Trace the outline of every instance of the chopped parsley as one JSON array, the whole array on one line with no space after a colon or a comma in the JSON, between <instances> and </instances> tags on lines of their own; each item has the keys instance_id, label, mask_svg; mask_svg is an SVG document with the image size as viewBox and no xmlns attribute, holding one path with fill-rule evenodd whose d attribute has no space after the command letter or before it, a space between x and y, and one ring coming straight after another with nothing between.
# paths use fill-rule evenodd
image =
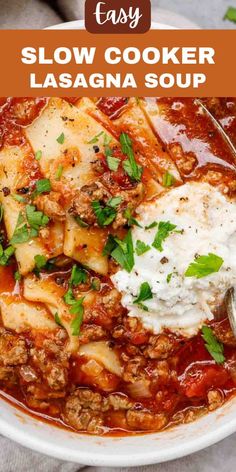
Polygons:
<instances>
[{"instance_id":1,"label":"chopped parsley","mask_svg":"<svg viewBox=\"0 0 236 472\"><path fill-rule=\"evenodd\" d=\"M75 302L75 299L72 288L69 288L63 297L66 304L71 305Z\"/></svg>"},{"instance_id":2,"label":"chopped parsley","mask_svg":"<svg viewBox=\"0 0 236 472\"><path fill-rule=\"evenodd\" d=\"M191 263L188 267L185 273L185 277L196 277L197 279L205 277L213 273L215 273L219 271L224 262L224 260L220 257L212 253L207 254L209 255L196 256L194 262Z\"/></svg>"},{"instance_id":3,"label":"chopped parsley","mask_svg":"<svg viewBox=\"0 0 236 472\"><path fill-rule=\"evenodd\" d=\"M112 137L110 136L106 133L104 133L104 143L103 141L104 146L109 146L109 145L112 141Z\"/></svg>"},{"instance_id":4,"label":"chopped parsley","mask_svg":"<svg viewBox=\"0 0 236 472\"><path fill-rule=\"evenodd\" d=\"M35 257L34 255L35 266L38 271L39 271L46 266L47 262L47 260L45 256L43 255L36 255Z\"/></svg>"},{"instance_id":5,"label":"chopped parsley","mask_svg":"<svg viewBox=\"0 0 236 472\"><path fill-rule=\"evenodd\" d=\"M227 8L227 10L223 19L227 19L232 22L235 22L236 24L236 8L231 6Z\"/></svg>"},{"instance_id":6,"label":"chopped parsley","mask_svg":"<svg viewBox=\"0 0 236 472\"><path fill-rule=\"evenodd\" d=\"M134 265L134 251L132 237L131 230L129 230L125 238L122 240L115 236L109 235L108 239L105 246L103 250L103 255L109 255L123 268L130 273Z\"/></svg>"},{"instance_id":7,"label":"chopped parsley","mask_svg":"<svg viewBox=\"0 0 236 472\"><path fill-rule=\"evenodd\" d=\"M89 141L88 140L88 144L95 144L99 141L99 137L103 135L105 133L102 131L96 135Z\"/></svg>"},{"instance_id":8,"label":"chopped parsley","mask_svg":"<svg viewBox=\"0 0 236 472\"><path fill-rule=\"evenodd\" d=\"M142 302L153 298L153 296L151 288L148 282L143 282L140 287L140 289L138 297L134 300L133 304L138 304L140 307L146 311L148 310L147 308Z\"/></svg>"},{"instance_id":9,"label":"chopped parsley","mask_svg":"<svg viewBox=\"0 0 236 472\"><path fill-rule=\"evenodd\" d=\"M174 176L167 171L163 176L163 182L162 182L164 187L169 187L173 185L175 181L175 180Z\"/></svg>"},{"instance_id":10,"label":"chopped parsley","mask_svg":"<svg viewBox=\"0 0 236 472\"><path fill-rule=\"evenodd\" d=\"M110 170L116 172L118 169L119 165L121 161L119 158L114 157L111 155L106 155L106 159L108 167Z\"/></svg>"},{"instance_id":11,"label":"chopped parsley","mask_svg":"<svg viewBox=\"0 0 236 472\"><path fill-rule=\"evenodd\" d=\"M43 212L36 210L36 207L32 205L26 205L26 214L27 220L31 228L37 230L35 231L39 231L40 227L44 227L48 224L49 220L49 217L45 215L44 214Z\"/></svg>"},{"instance_id":12,"label":"chopped parsley","mask_svg":"<svg viewBox=\"0 0 236 472\"><path fill-rule=\"evenodd\" d=\"M203 326L202 329L202 338L203 338L205 342L205 346L209 353L213 358L217 364L221 364L225 361L224 352L224 347L222 343L218 341L212 330L209 326Z\"/></svg>"},{"instance_id":13,"label":"chopped parsley","mask_svg":"<svg viewBox=\"0 0 236 472\"><path fill-rule=\"evenodd\" d=\"M98 277L94 277L91 282L91 288L94 290L99 291L101 287L101 282L99 278Z\"/></svg>"},{"instance_id":14,"label":"chopped parsley","mask_svg":"<svg viewBox=\"0 0 236 472\"><path fill-rule=\"evenodd\" d=\"M70 286L76 286L82 283L86 283L88 277L86 271L82 268L75 264L72 269L71 273L70 282Z\"/></svg>"},{"instance_id":15,"label":"chopped parsley","mask_svg":"<svg viewBox=\"0 0 236 472\"><path fill-rule=\"evenodd\" d=\"M51 191L51 184L49 179L41 179L36 182L36 193L39 194L46 193Z\"/></svg>"},{"instance_id":16,"label":"chopped parsley","mask_svg":"<svg viewBox=\"0 0 236 472\"><path fill-rule=\"evenodd\" d=\"M72 268L71 275L69 281L69 287L63 298L67 305L72 305L76 302L73 292L72 288L81 284L82 283L86 283L88 277L86 272L83 268L78 266L79 265L74 264Z\"/></svg>"},{"instance_id":17,"label":"chopped parsley","mask_svg":"<svg viewBox=\"0 0 236 472\"><path fill-rule=\"evenodd\" d=\"M42 151L40 150L38 150L35 154L35 158L38 162L41 158L42 156Z\"/></svg>"},{"instance_id":18,"label":"chopped parsley","mask_svg":"<svg viewBox=\"0 0 236 472\"><path fill-rule=\"evenodd\" d=\"M63 327L63 325L59 316L58 312L56 312L54 316L55 321L59 326Z\"/></svg>"},{"instance_id":19,"label":"chopped parsley","mask_svg":"<svg viewBox=\"0 0 236 472\"><path fill-rule=\"evenodd\" d=\"M76 222L77 222L80 227L87 228L89 227L89 224L84 221L78 216L74 217L74 218Z\"/></svg>"},{"instance_id":20,"label":"chopped parsley","mask_svg":"<svg viewBox=\"0 0 236 472\"><path fill-rule=\"evenodd\" d=\"M63 298L64 298L65 303L71 306L70 310L69 310L71 314L75 315L74 318L71 323L72 335L74 336L78 336L80 332L80 328L83 321L83 317L84 309L83 305L84 297L81 298L77 300L75 298L71 286L66 293ZM69 282L72 284L72 281Z\"/></svg>"},{"instance_id":21,"label":"chopped parsley","mask_svg":"<svg viewBox=\"0 0 236 472\"><path fill-rule=\"evenodd\" d=\"M81 298L75 301L70 310L70 313L75 315L75 316L71 323L72 334L73 336L77 336L80 334L80 330L83 320L84 309L83 305L84 297Z\"/></svg>"},{"instance_id":22,"label":"chopped parsley","mask_svg":"<svg viewBox=\"0 0 236 472\"><path fill-rule=\"evenodd\" d=\"M99 225L100 227L107 226L112 223L115 219L117 214L116 208L118 207L122 200L121 197L113 197L108 201L106 206L103 206L98 200L94 200L91 204L96 217Z\"/></svg>"},{"instance_id":23,"label":"chopped parsley","mask_svg":"<svg viewBox=\"0 0 236 472\"><path fill-rule=\"evenodd\" d=\"M63 144L65 140L65 136L63 132L58 136L57 141L59 144Z\"/></svg>"},{"instance_id":24,"label":"chopped parsley","mask_svg":"<svg viewBox=\"0 0 236 472\"><path fill-rule=\"evenodd\" d=\"M169 273L167 276L166 280L168 284L170 283L171 279L172 279L173 273Z\"/></svg>"},{"instance_id":25,"label":"chopped parsley","mask_svg":"<svg viewBox=\"0 0 236 472\"><path fill-rule=\"evenodd\" d=\"M162 252L163 250L162 244L172 232L176 229L176 225L172 224L168 221L166 221L168 222L162 221L158 223L158 228L153 244L151 245L159 251Z\"/></svg>"},{"instance_id":26,"label":"chopped parsley","mask_svg":"<svg viewBox=\"0 0 236 472\"><path fill-rule=\"evenodd\" d=\"M142 168L136 161L132 146L132 142L130 138L126 133L122 133L120 136L120 142L123 154L125 154L128 158L127 160L123 161L122 165L124 170L128 175L130 178L136 181L140 181L141 179L143 169Z\"/></svg>"},{"instance_id":27,"label":"chopped parsley","mask_svg":"<svg viewBox=\"0 0 236 472\"><path fill-rule=\"evenodd\" d=\"M0 245L0 266L6 266L8 263L10 258L14 253L15 250L13 246L9 246L5 249L4 250L1 243Z\"/></svg>"},{"instance_id":28,"label":"chopped parsley","mask_svg":"<svg viewBox=\"0 0 236 472\"><path fill-rule=\"evenodd\" d=\"M26 216L21 212L19 213L18 218L14 232L10 242L11 245L20 244L30 241L29 240L38 236L38 232L40 228L45 226L49 223L49 218L40 211L36 210L35 206L31 205L26 205Z\"/></svg>"},{"instance_id":29,"label":"chopped parsley","mask_svg":"<svg viewBox=\"0 0 236 472\"><path fill-rule=\"evenodd\" d=\"M149 245L147 245L143 242L139 240L137 240L136 245L136 246L135 250L137 255L140 256L145 253L149 251L151 249Z\"/></svg>"},{"instance_id":30,"label":"chopped parsley","mask_svg":"<svg viewBox=\"0 0 236 472\"><path fill-rule=\"evenodd\" d=\"M132 215L131 209L129 208L127 208L124 213L124 217L128 220L127 221L128 226L132 226L133 225L137 226L141 228L142 227L139 223Z\"/></svg>"},{"instance_id":31,"label":"chopped parsley","mask_svg":"<svg viewBox=\"0 0 236 472\"><path fill-rule=\"evenodd\" d=\"M111 207L112 208L117 208L120 204L122 201L122 197L120 196L116 196L118 197L113 197L108 201L107 205Z\"/></svg>"},{"instance_id":32,"label":"chopped parsley","mask_svg":"<svg viewBox=\"0 0 236 472\"><path fill-rule=\"evenodd\" d=\"M55 176L55 180L59 181L61 179L63 171L63 167L62 164L59 164L59 165L56 172Z\"/></svg>"},{"instance_id":33,"label":"chopped parsley","mask_svg":"<svg viewBox=\"0 0 236 472\"><path fill-rule=\"evenodd\" d=\"M15 271L14 273L14 277L15 281L20 281L21 279L21 275L19 271Z\"/></svg>"},{"instance_id":34,"label":"chopped parsley","mask_svg":"<svg viewBox=\"0 0 236 472\"><path fill-rule=\"evenodd\" d=\"M145 227L145 230L148 230L153 228L157 226L159 224L155 221L153 222L149 225Z\"/></svg>"},{"instance_id":35,"label":"chopped parsley","mask_svg":"<svg viewBox=\"0 0 236 472\"><path fill-rule=\"evenodd\" d=\"M22 196L17 194L13 194L12 196L14 200L20 203L26 203L26 199Z\"/></svg>"}]
</instances>

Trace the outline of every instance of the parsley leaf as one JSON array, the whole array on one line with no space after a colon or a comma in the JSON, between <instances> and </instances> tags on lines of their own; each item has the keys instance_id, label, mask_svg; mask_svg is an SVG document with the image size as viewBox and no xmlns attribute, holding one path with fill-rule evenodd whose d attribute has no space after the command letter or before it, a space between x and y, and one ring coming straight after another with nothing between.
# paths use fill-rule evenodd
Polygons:
<instances>
[{"instance_id":1,"label":"parsley leaf","mask_svg":"<svg viewBox=\"0 0 236 472\"><path fill-rule=\"evenodd\" d=\"M102 255L104 256L111 255L112 251L116 248L117 244L116 239L118 239L114 236L110 234L109 235L105 245L103 249Z\"/></svg>"},{"instance_id":2,"label":"parsley leaf","mask_svg":"<svg viewBox=\"0 0 236 472\"><path fill-rule=\"evenodd\" d=\"M104 132L102 131L96 135L89 141L88 140L88 144L96 144L99 140L98 138L104 134Z\"/></svg>"},{"instance_id":3,"label":"parsley leaf","mask_svg":"<svg viewBox=\"0 0 236 472\"><path fill-rule=\"evenodd\" d=\"M106 155L106 159L107 163L109 169L113 171L117 171L120 163L122 161L118 158L114 157L111 155Z\"/></svg>"},{"instance_id":4,"label":"parsley leaf","mask_svg":"<svg viewBox=\"0 0 236 472\"><path fill-rule=\"evenodd\" d=\"M109 206L112 208L117 208L120 204L122 201L122 197L120 196L116 196L118 197L114 197L109 200L107 204Z\"/></svg>"},{"instance_id":5,"label":"parsley leaf","mask_svg":"<svg viewBox=\"0 0 236 472\"><path fill-rule=\"evenodd\" d=\"M96 216L99 226L104 227L102 226L107 226L112 223L115 219L117 214L116 207L120 204L121 200L121 197L115 197L110 199L105 207L101 205L101 204L98 200L94 200L91 205Z\"/></svg>"},{"instance_id":6,"label":"parsley leaf","mask_svg":"<svg viewBox=\"0 0 236 472\"><path fill-rule=\"evenodd\" d=\"M21 203L25 203L26 201L26 199L22 196L17 194L13 194L12 196L14 200L19 202Z\"/></svg>"},{"instance_id":7,"label":"parsley leaf","mask_svg":"<svg viewBox=\"0 0 236 472\"><path fill-rule=\"evenodd\" d=\"M36 193L39 194L52 191L51 190L51 184L49 179L41 179L36 182Z\"/></svg>"},{"instance_id":8,"label":"parsley leaf","mask_svg":"<svg viewBox=\"0 0 236 472\"><path fill-rule=\"evenodd\" d=\"M63 168L62 164L59 164L59 165L56 172L55 176L55 180L59 181L61 178L63 172Z\"/></svg>"},{"instance_id":9,"label":"parsley leaf","mask_svg":"<svg viewBox=\"0 0 236 472\"><path fill-rule=\"evenodd\" d=\"M24 243L28 241L32 238L37 236L38 234L37 230L28 228L24 217L23 212L20 212L18 216L18 217L15 229L12 237L10 241L10 244L14 245Z\"/></svg>"},{"instance_id":10,"label":"parsley leaf","mask_svg":"<svg viewBox=\"0 0 236 472\"><path fill-rule=\"evenodd\" d=\"M149 225L145 227L145 230L148 230L153 228L157 226L159 224L155 221L153 222Z\"/></svg>"},{"instance_id":11,"label":"parsley leaf","mask_svg":"<svg viewBox=\"0 0 236 472\"><path fill-rule=\"evenodd\" d=\"M173 274L174 273L169 273L166 278L167 283L169 284L172 278Z\"/></svg>"},{"instance_id":12,"label":"parsley leaf","mask_svg":"<svg viewBox=\"0 0 236 472\"><path fill-rule=\"evenodd\" d=\"M80 227L87 228L89 227L89 224L85 222L78 216L74 217L74 218L76 222L77 222Z\"/></svg>"},{"instance_id":13,"label":"parsley leaf","mask_svg":"<svg viewBox=\"0 0 236 472\"><path fill-rule=\"evenodd\" d=\"M151 249L149 245L147 245L143 242L139 240L137 240L136 245L136 246L135 250L137 255L139 256L147 252Z\"/></svg>"},{"instance_id":14,"label":"parsley leaf","mask_svg":"<svg viewBox=\"0 0 236 472\"><path fill-rule=\"evenodd\" d=\"M56 312L54 316L55 321L59 326L63 327L63 325L59 316L58 312Z\"/></svg>"},{"instance_id":15,"label":"parsley leaf","mask_svg":"<svg viewBox=\"0 0 236 472\"><path fill-rule=\"evenodd\" d=\"M222 19L228 19L228 20L236 23L236 8L231 6L230 6L226 12L224 18Z\"/></svg>"},{"instance_id":16,"label":"parsley leaf","mask_svg":"<svg viewBox=\"0 0 236 472\"><path fill-rule=\"evenodd\" d=\"M14 277L15 281L20 281L21 279L21 275L19 271L15 271L14 273Z\"/></svg>"},{"instance_id":17,"label":"parsley leaf","mask_svg":"<svg viewBox=\"0 0 236 472\"><path fill-rule=\"evenodd\" d=\"M123 161L123 168L124 170L133 180L140 181L141 179L143 168L139 165L137 163L135 159L135 157L132 146L132 142L130 138L126 133L122 133L120 136L120 142L123 154L127 155L128 159L128 160Z\"/></svg>"},{"instance_id":18,"label":"parsley leaf","mask_svg":"<svg viewBox=\"0 0 236 472\"><path fill-rule=\"evenodd\" d=\"M224 262L224 260L220 257L212 253L207 254L209 255L204 255L195 257L195 261L190 264L187 269L185 273L185 277L191 277L202 278L219 271Z\"/></svg>"},{"instance_id":19,"label":"parsley leaf","mask_svg":"<svg viewBox=\"0 0 236 472\"><path fill-rule=\"evenodd\" d=\"M143 282L141 285L138 297L135 299L133 303L136 304L140 305L141 304L142 309L143 307L142 302L153 298L153 294L152 293L151 288L148 282ZM148 308L146 307L145 307L146 309Z\"/></svg>"},{"instance_id":20,"label":"parsley leaf","mask_svg":"<svg viewBox=\"0 0 236 472\"><path fill-rule=\"evenodd\" d=\"M35 158L38 162L41 158L42 156L42 151L40 150L38 150L35 154Z\"/></svg>"},{"instance_id":21,"label":"parsley leaf","mask_svg":"<svg viewBox=\"0 0 236 472\"><path fill-rule=\"evenodd\" d=\"M128 226L130 226L134 225L139 227L142 228L142 227L139 223L132 215L131 209L129 208L127 208L124 213L124 217L128 220L127 221Z\"/></svg>"},{"instance_id":22,"label":"parsley leaf","mask_svg":"<svg viewBox=\"0 0 236 472\"><path fill-rule=\"evenodd\" d=\"M8 264L10 257L14 254L15 250L13 246L9 246L4 250L1 244L0 245L0 266L6 266Z\"/></svg>"},{"instance_id":23,"label":"parsley leaf","mask_svg":"<svg viewBox=\"0 0 236 472\"><path fill-rule=\"evenodd\" d=\"M168 221L167 222L161 221L158 225L158 230L155 237L154 241L152 245L154 247L159 251L162 252L163 250L162 244L170 234L170 233L174 231L176 227L176 225L172 224Z\"/></svg>"},{"instance_id":24,"label":"parsley leaf","mask_svg":"<svg viewBox=\"0 0 236 472\"><path fill-rule=\"evenodd\" d=\"M35 206L31 205L26 205L26 214L27 220L30 226L37 231L38 231L41 226L43 226L43 227L47 225L49 221L49 217L45 215L44 214L43 212L39 211L37 211Z\"/></svg>"},{"instance_id":25,"label":"parsley leaf","mask_svg":"<svg viewBox=\"0 0 236 472\"><path fill-rule=\"evenodd\" d=\"M83 320L84 309L83 305L84 297L81 298L75 301L70 310L70 313L75 315L74 319L73 320L71 323L72 335L74 336L78 336L80 332L80 330Z\"/></svg>"},{"instance_id":26,"label":"parsley leaf","mask_svg":"<svg viewBox=\"0 0 236 472\"><path fill-rule=\"evenodd\" d=\"M175 180L174 176L167 171L163 176L163 182L162 182L164 187L169 187L173 185L175 181Z\"/></svg>"},{"instance_id":27,"label":"parsley leaf","mask_svg":"<svg viewBox=\"0 0 236 472\"><path fill-rule=\"evenodd\" d=\"M223 344L218 341L214 334L212 330L209 326L203 326L202 329L202 338L204 339L206 348L217 364L221 364L225 361L224 352L224 348Z\"/></svg>"},{"instance_id":28,"label":"parsley leaf","mask_svg":"<svg viewBox=\"0 0 236 472\"><path fill-rule=\"evenodd\" d=\"M115 238L116 247L112 250L111 255L113 259L115 259L118 264L128 272L130 273L131 272L134 265L134 253L132 237L131 230L129 230L124 240L120 240L117 238Z\"/></svg>"},{"instance_id":29,"label":"parsley leaf","mask_svg":"<svg viewBox=\"0 0 236 472\"><path fill-rule=\"evenodd\" d=\"M104 146L109 146L109 145L112 141L112 137L110 136L106 133L104 133L104 143L103 141Z\"/></svg>"},{"instance_id":30,"label":"parsley leaf","mask_svg":"<svg viewBox=\"0 0 236 472\"><path fill-rule=\"evenodd\" d=\"M66 304L71 305L73 305L75 301L75 299L72 288L69 288L66 293L65 293L63 297Z\"/></svg>"},{"instance_id":31,"label":"parsley leaf","mask_svg":"<svg viewBox=\"0 0 236 472\"><path fill-rule=\"evenodd\" d=\"M50 219L40 211L36 211L35 206L31 205L26 205L26 219L22 211L19 213L15 229L12 237L9 243L14 245L28 242L29 240L38 236L38 232L41 226L46 226ZM26 226L28 222L28 224L30 227ZM26 221L27 218L27 222Z\"/></svg>"},{"instance_id":32,"label":"parsley leaf","mask_svg":"<svg viewBox=\"0 0 236 472\"><path fill-rule=\"evenodd\" d=\"M80 267L75 264L72 269L70 280L70 286L76 286L82 283L86 283L87 279L87 274L84 269Z\"/></svg>"},{"instance_id":33,"label":"parsley leaf","mask_svg":"<svg viewBox=\"0 0 236 472\"><path fill-rule=\"evenodd\" d=\"M65 140L65 136L63 132L58 136L57 141L59 144L63 144Z\"/></svg>"},{"instance_id":34,"label":"parsley leaf","mask_svg":"<svg viewBox=\"0 0 236 472\"><path fill-rule=\"evenodd\" d=\"M47 262L47 260L45 256L43 255L36 255L35 257L34 255L35 266L38 271L39 271L46 266Z\"/></svg>"},{"instance_id":35,"label":"parsley leaf","mask_svg":"<svg viewBox=\"0 0 236 472\"><path fill-rule=\"evenodd\" d=\"M99 278L98 277L94 277L91 282L91 288L96 291L99 291L101 287L101 282Z\"/></svg>"}]
</instances>

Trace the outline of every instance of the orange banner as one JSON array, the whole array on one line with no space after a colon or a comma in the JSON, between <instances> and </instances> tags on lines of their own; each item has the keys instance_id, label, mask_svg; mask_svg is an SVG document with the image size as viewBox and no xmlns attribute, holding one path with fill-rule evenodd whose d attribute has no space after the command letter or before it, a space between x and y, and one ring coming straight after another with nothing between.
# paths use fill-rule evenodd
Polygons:
<instances>
[{"instance_id":1,"label":"orange banner","mask_svg":"<svg viewBox=\"0 0 236 472\"><path fill-rule=\"evenodd\" d=\"M52 30L16 31L0 31L0 43L2 67L1 78L1 96L85 96L137 96L236 96L236 75L234 63L234 49L236 42L236 31L230 30L153 30L141 35L96 35L80 30Z\"/></svg>"}]
</instances>

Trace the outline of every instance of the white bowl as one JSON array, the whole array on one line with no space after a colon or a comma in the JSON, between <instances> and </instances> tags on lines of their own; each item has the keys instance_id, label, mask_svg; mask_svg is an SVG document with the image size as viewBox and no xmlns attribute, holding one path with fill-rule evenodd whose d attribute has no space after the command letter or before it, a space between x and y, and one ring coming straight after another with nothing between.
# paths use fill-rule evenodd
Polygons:
<instances>
[{"instance_id":1,"label":"white bowl","mask_svg":"<svg viewBox=\"0 0 236 472\"><path fill-rule=\"evenodd\" d=\"M37 451L63 460L76 462L87 465L115 467L130 466L138 466L158 463L182 457L207 447L221 440L236 431L236 397L217 411L213 412L190 424L182 425L159 433L124 437L99 437L80 434L65 430L46 423L32 417L5 401L1 400L0 419L0 433L22 445ZM83 22L77 21L52 27L59 29L83 29ZM172 29L172 27L155 23L152 28Z\"/></svg>"}]
</instances>

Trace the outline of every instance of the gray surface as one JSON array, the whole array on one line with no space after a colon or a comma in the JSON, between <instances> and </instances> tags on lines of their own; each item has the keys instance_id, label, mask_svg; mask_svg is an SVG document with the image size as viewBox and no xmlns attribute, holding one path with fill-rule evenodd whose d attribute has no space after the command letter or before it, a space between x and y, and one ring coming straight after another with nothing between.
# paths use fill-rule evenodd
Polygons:
<instances>
[{"instance_id":1,"label":"gray surface","mask_svg":"<svg viewBox=\"0 0 236 472\"><path fill-rule=\"evenodd\" d=\"M0 28L16 28L41 28L58 23L81 18L83 14L83 0L61 0L48 2L57 6L57 11L53 10L46 2L38 0L0 0ZM189 25L177 16L171 15L171 11L178 15L183 15L189 20L204 28L235 28L236 25L227 21L222 21L225 11L229 5L236 6L235 0L153 0L153 20L160 21L169 18L176 26ZM236 434L214 446L185 458L159 465L135 469L140 472L213 472L217 471L232 472L236 470L236 454L235 450ZM75 464L62 462L30 451L0 436L0 472L75 472L80 468ZM85 472L100 472L100 468L90 468L84 467ZM103 472L114 472L121 469L102 468ZM126 472L132 472L134 469L126 469ZM170 12L161 12L160 8Z\"/></svg>"}]
</instances>

